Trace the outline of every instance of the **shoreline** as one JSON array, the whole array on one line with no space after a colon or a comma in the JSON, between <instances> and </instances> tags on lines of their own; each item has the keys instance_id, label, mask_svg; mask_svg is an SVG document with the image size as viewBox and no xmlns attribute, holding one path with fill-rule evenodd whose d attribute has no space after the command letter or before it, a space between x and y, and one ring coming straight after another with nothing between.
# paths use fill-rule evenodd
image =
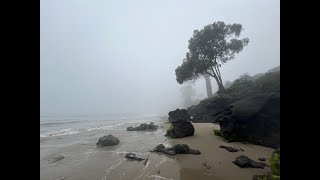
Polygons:
<instances>
[{"instance_id":1,"label":"shoreline","mask_svg":"<svg viewBox=\"0 0 320 180\"><path fill-rule=\"evenodd\" d=\"M252 179L253 175L260 174L264 174L270 171L269 166L262 169L246 168L242 169L231 162L236 159L235 158L243 154L256 161L261 157L267 158L266 163L267 163L274 149L257 145L237 143L230 143L224 142L222 138L214 135L213 129L220 129L219 125L211 123L192 123L196 131L193 136L175 139L164 136L170 124L166 119L162 118L157 122L158 130L149 132L133 131L126 131L124 126L119 129L95 132L90 132L79 135L71 135L59 138L49 138L42 142L41 148L45 149L44 154L40 155L40 179L46 180L77 179L90 179L103 180L108 179L137 180L158 179L189 180L198 179L205 180L209 179L226 180L236 179L243 180ZM164 144L167 148L177 144L186 144L191 148L201 151L201 155L186 154L168 155L161 153L148 152L159 144ZM120 144L115 146L99 148L95 146L96 141L102 136L111 133L120 139ZM140 157L149 159L146 163L134 161L124 158L125 152L134 152ZM47 163L42 159L51 154L63 154L65 158L54 163ZM234 153L229 152L219 147L221 145L231 146L238 149L242 148L244 152L241 151ZM64 142L68 144L59 148L51 149L60 142ZM204 162L208 166L203 166Z\"/></svg>"}]
</instances>

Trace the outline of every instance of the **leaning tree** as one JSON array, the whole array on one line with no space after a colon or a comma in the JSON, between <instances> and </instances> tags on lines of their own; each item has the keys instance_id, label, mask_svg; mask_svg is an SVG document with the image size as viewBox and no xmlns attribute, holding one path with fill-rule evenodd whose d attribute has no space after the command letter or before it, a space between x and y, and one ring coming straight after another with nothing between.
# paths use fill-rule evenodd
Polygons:
<instances>
[{"instance_id":1,"label":"leaning tree","mask_svg":"<svg viewBox=\"0 0 320 180\"><path fill-rule=\"evenodd\" d=\"M243 29L241 24L233 23L235 24L226 24L223 22L219 21L212 24L207 25L201 30L195 30L192 37L189 41L188 51L184 59L182 65L177 67L175 71L176 79L179 84L182 84L188 81L194 81L201 77L210 75L209 76L213 77L216 81L220 92L225 92L225 90L221 76L220 69L221 65L235 58L235 54L243 50L243 47L250 43L248 38L241 39L239 38Z\"/></svg>"}]
</instances>

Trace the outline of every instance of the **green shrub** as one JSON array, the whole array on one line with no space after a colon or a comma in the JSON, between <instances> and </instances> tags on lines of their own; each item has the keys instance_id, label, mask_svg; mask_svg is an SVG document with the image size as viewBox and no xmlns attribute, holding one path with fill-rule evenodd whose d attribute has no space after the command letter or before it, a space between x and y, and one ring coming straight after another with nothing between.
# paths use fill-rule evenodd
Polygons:
<instances>
[{"instance_id":1,"label":"green shrub","mask_svg":"<svg viewBox=\"0 0 320 180\"><path fill-rule=\"evenodd\" d=\"M280 176L280 150L275 150L272 154L271 158L270 159L270 167L272 171L272 174L276 176Z\"/></svg>"},{"instance_id":2,"label":"green shrub","mask_svg":"<svg viewBox=\"0 0 320 180\"><path fill-rule=\"evenodd\" d=\"M218 136L223 137L223 135L221 131L219 130L213 129L215 130L213 130L215 135Z\"/></svg>"}]
</instances>

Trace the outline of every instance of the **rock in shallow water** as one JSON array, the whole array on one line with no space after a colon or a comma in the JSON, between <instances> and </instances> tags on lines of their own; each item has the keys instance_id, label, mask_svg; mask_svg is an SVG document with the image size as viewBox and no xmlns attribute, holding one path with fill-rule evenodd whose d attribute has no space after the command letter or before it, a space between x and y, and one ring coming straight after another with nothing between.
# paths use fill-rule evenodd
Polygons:
<instances>
[{"instance_id":1,"label":"rock in shallow water","mask_svg":"<svg viewBox=\"0 0 320 180\"><path fill-rule=\"evenodd\" d=\"M140 158L135 155L137 154L131 153L127 153L125 156L125 158L132 159L132 160L136 160L141 161L145 159L141 158Z\"/></svg>"},{"instance_id":2,"label":"rock in shallow water","mask_svg":"<svg viewBox=\"0 0 320 180\"><path fill-rule=\"evenodd\" d=\"M238 152L239 150L235 148L227 146L224 146L222 145L218 147L223 148L230 152Z\"/></svg>"},{"instance_id":3,"label":"rock in shallow water","mask_svg":"<svg viewBox=\"0 0 320 180\"><path fill-rule=\"evenodd\" d=\"M250 168L248 167L257 168L262 168L262 169L267 165L264 163L257 162L247 157L247 156L242 155L238 157L237 157L235 161L232 161L233 163L242 168Z\"/></svg>"},{"instance_id":4,"label":"rock in shallow water","mask_svg":"<svg viewBox=\"0 0 320 180\"><path fill-rule=\"evenodd\" d=\"M197 150L190 149L188 145L184 144L177 144L170 148L164 148L166 147L162 144L160 144L153 150L150 151L153 152L160 152L165 153L170 155L183 154L193 154L197 155L201 154L201 152Z\"/></svg>"},{"instance_id":5,"label":"rock in shallow water","mask_svg":"<svg viewBox=\"0 0 320 180\"><path fill-rule=\"evenodd\" d=\"M119 144L119 139L118 139L112 135L110 133L109 135L101 137L96 144L98 146L111 146Z\"/></svg>"},{"instance_id":6,"label":"rock in shallow water","mask_svg":"<svg viewBox=\"0 0 320 180\"><path fill-rule=\"evenodd\" d=\"M127 131L138 131L153 130L157 130L157 125L156 127L152 121L150 124L145 124L147 123L141 124L141 125L137 127L133 127L131 126L127 128Z\"/></svg>"}]
</instances>

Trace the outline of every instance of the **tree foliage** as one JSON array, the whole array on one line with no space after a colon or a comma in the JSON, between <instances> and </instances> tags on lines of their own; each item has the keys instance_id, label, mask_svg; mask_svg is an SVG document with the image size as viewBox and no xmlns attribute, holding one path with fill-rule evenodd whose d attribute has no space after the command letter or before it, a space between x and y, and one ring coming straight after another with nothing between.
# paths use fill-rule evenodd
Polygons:
<instances>
[{"instance_id":1,"label":"tree foliage","mask_svg":"<svg viewBox=\"0 0 320 180\"><path fill-rule=\"evenodd\" d=\"M194 81L206 74L212 76L216 81L219 87L219 90L224 90L220 70L221 65L235 58L235 54L241 52L245 46L249 43L249 38L239 39L239 37L243 29L241 24L226 24L223 22L219 21L213 23L206 26L201 30L195 30L192 37L189 41L188 51L183 61L182 65L178 66L175 71L176 75L176 79L179 84L182 84L188 81Z\"/></svg>"}]
</instances>

